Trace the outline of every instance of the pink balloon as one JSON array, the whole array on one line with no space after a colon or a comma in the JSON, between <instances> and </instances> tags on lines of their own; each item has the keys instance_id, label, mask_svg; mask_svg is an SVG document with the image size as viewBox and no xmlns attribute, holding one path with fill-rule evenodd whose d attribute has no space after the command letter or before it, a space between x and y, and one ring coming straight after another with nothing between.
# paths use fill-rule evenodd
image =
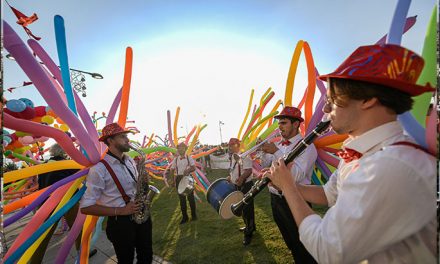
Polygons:
<instances>
[{"instance_id":1,"label":"pink balloon","mask_svg":"<svg viewBox=\"0 0 440 264\"><path fill-rule=\"evenodd\" d=\"M31 133L37 136L46 136L55 139L66 152L70 157L78 163L84 166L90 166L91 164L84 156L83 154L76 149L68 135L60 130L54 128L30 121L26 120L17 119L6 113L4 113L4 126L11 129L24 132Z\"/></svg>"},{"instance_id":2,"label":"pink balloon","mask_svg":"<svg viewBox=\"0 0 440 264\"><path fill-rule=\"evenodd\" d=\"M28 145L34 143L34 138L31 136L26 136L19 138L19 141L24 145Z\"/></svg>"},{"instance_id":3,"label":"pink balloon","mask_svg":"<svg viewBox=\"0 0 440 264\"><path fill-rule=\"evenodd\" d=\"M332 156L326 152L320 149L317 149L318 155L321 159L336 168L337 168L338 165L340 160Z\"/></svg>"},{"instance_id":4,"label":"pink balloon","mask_svg":"<svg viewBox=\"0 0 440 264\"><path fill-rule=\"evenodd\" d=\"M42 136L42 137L37 138L36 140L40 142L45 142L50 139L49 138L49 137Z\"/></svg>"},{"instance_id":5,"label":"pink balloon","mask_svg":"<svg viewBox=\"0 0 440 264\"><path fill-rule=\"evenodd\" d=\"M55 88L51 81L47 78L46 74L40 65L35 59L26 46L7 22L3 21L4 35L4 45L7 51L14 57L16 61L34 84L44 99L59 117L70 127L72 131L81 143L92 163L97 163L100 159L100 154L89 135L75 115L64 103Z\"/></svg>"},{"instance_id":6,"label":"pink balloon","mask_svg":"<svg viewBox=\"0 0 440 264\"><path fill-rule=\"evenodd\" d=\"M4 259L6 259L25 241L36 231L38 227L40 227L49 215L58 204L67 191L69 187L74 183L69 181L69 183L60 188L56 190L40 208L32 218L30 222L26 226L15 240L7 252Z\"/></svg>"},{"instance_id":7,"label":"pink balloon","mask_svg":"<svg viewBox=\"0 0 440 264\"><path fill-rule=\"evenodd\" d=\"M428 118L426 128L426 139L428 150L431 154L436 155L437 155L438 150L437 145L437 136L439 132L440 134L440 127L438 121L437 112L435 108L435 107L431 110L431 112ZM433 105L436 106L438 104L436 103Z\"/></svg>"}]
</instances>

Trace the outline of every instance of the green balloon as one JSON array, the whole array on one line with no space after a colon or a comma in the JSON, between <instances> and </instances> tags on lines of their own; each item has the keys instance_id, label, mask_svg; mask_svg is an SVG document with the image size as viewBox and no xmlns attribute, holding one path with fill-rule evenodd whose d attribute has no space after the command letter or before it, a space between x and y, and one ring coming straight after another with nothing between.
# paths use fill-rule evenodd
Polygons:
<instances>
[{"instance_id":1,"label":"green balloon","mask_svg":"<svg viewBox=\"0 0 440 264\"><path fill-rule=\"evenodd\" d=\"M437 4L433 10L430 20L425 38L422 54L422 56L425 62L424 68L417 82L420 85L425 85L428 81L432 87L436 87L437 83L436 72L436 30L437 22L436 24L437 14ZM425 93L414 98L414 103L411 112L415 119L424 127L426 127L426 119L427 113L430 103L432 97L432 93Z\"/></svg>"}]
</instances>

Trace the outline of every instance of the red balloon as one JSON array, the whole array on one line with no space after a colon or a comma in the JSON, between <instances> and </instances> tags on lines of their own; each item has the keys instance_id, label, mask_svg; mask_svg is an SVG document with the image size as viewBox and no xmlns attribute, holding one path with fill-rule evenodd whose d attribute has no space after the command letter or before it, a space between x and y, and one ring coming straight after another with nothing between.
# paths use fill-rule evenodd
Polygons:
<instances>
[{"instance_id":1,"label":"red balloon","mask_svg":"<svg viewBox=\"0 0 440 264\"><path fill-rule=\"evenodd\" d=\"M12 141L18 140L18 136L14 133L16 132L13 133L8 135L11 137Z\"/></svg>"},{"instance_id":2,"label":"red balloon","mask_svg":"<svg viewBox=\"0 0 440 264\"><path fill-rule=\"evenodd\" d=\"M21 112L14 112L10 110L7 108L3 108L3 110L4 112L13 116L17 118L22 118Z\"/></svg>"},{"instance_id":3,"label":"red balloon","mask_svg":"<svg viewBox=\"0 0 440 264\"><path fill-rule=\"evenodd\" d=\"M41 117L45 115L46 115L46 107L44 106L38 106L34 108L35 112L35 114L37 117Z\"/></svg>"},{"instance_id":4,"label":"red balloon","mask_svg":"<svg viewBox=\"0 0 440 264\"><path fill-rule=\"evenodd\" d=\"M23 119L25 119L29 120L35 117L36 115L34 108L27 106L25 110L20 113L21 114Z\"/></svg>"}]
</instances>

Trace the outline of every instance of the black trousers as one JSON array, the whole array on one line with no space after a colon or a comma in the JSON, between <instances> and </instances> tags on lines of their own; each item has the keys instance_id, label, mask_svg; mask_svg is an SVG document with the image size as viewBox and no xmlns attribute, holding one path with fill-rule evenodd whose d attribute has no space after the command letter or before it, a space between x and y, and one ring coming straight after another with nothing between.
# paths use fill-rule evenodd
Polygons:
<instances>
[{"instance_id":1,"label":"black trousers","mask_svg":"<svg viewBox=\"0 0 440 264\"><path fill-rule=\"evenodd\" d=\"M273 216L276 223L288 248L289 248L294 259L295 263L305 264L312 263L317 263L314 259L306 249L300 240L299 235L298 228L285 198L271 193L271 204Z\"/></svg>"},{"instance_id":2,"label":"black trousers","mask_svg":"<svg viewBox=\"0 0 440 264\"><path fill-rule=\"evenodd\" d=\"M130 216L109 216L108 218L106 232L108 238L113 245L117 258L119 264L130 264L134 263L134 254L136 250L138 264L143 263L152 263L153 256L152 245L152 227L151 216L144 224L137 224L130 219Z\"/></svg>"},{"instance_id":3,"label":"black trousers","mask_svg":"<svg viewBox=\"0 0 440 264\"><path fill-rule=\"evenodd\" d=\"M253 232L256 230L255 223L254 204L254 200L252 199L248 204L244 205L243 210L242 218L244 222L246 227L244 231L244 235L247 236L252 236ZM243 185L239 187L237 186L238 189L244 194L245 194L250 190L253 185L253 181L250 181L243 184Z\"/></svg>"},{"instance_id":4,"label":"black trousers","mask_svg":"<svg viewBox=\"0 0 440 264\"><path fill-rule=\"evenodd\" d=\"M190 206L191 212L192 217L196 217L196 207L194 194L192 191L190 194L186 195L181 195L179 194L180 205L183 219L188 219L187 209L186 198L188 201ZM180 182L183 177L183 175L177 175L176 178L176 189L177 189Z\"/></svg>"}]
</instances>

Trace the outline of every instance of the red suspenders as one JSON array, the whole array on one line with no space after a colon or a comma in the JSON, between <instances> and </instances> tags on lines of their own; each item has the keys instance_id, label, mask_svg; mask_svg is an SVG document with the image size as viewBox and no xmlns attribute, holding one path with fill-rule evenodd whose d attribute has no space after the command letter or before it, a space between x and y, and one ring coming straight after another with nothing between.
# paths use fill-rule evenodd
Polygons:
<instances>
[{"instance_id":1,"label":"red suspenders","mask_svg":"<svg viewBox=\"0 0 440 264\"><path fill-rule=\"evenodd\" d=\"M114 181L118 189L121 194L123 199L127 205L130 201L130 198L125 192L120 182L115 174L115 173L108 163L108 162L103 159L103 160L99 161L102 162L107 169Z\"/></svg>"}]
</instances>

